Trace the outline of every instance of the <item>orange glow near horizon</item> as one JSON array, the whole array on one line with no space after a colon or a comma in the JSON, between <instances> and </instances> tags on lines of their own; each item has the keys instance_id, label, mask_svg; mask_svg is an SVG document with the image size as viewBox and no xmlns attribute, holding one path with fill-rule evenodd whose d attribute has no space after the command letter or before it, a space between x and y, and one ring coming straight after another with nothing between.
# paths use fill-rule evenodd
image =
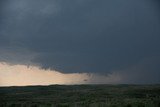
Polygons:
<instances>
[{"instance_id":1,"label":"orange glow near horizon","mask_svg":"<svg viewBox=\"0 0 160 107\"><path fill-rule=\"evenodd\" d=\"M67 85L74 84L98 84L113 83L111 84L117 83L121 80L120 76L116 74L108 74L107 76L95 74L91 73L92 74L84 73L71 73L65 74L57 71L51 70L40 69L40 68L36 66L32 66L28 67L25 65L10 65L6 63L2 63L1 61L0 66L0 86L18 86L37 85L44 85L59 84L63 84Z\"/></svg>"},{"instance_id":2,"label":"orange glow near horizon","mask_svg":"<svg viewBox=\"0 0 160 107\"><path fill-rule=\"evenodd\" d=\"M84 80L88 78L87 74L85 73L78 73L64 74L57 71L49 70L40 69L40 68L34 66L28 67L24 65L11 65L4 63L0 63L0 86L17 86L34 85L42 85L59 84L70 84L85 83L85 81Z\"/></svg>"}]
</instances>

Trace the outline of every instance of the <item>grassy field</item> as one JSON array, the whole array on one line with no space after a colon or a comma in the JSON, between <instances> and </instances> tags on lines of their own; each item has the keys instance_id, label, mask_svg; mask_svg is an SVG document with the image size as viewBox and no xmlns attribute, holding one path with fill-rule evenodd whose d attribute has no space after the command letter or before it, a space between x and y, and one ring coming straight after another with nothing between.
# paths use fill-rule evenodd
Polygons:
<instances>
[{"instance_id":1,"label":"grassy field","mask_svg":"<svg viewBox=\"0 0 160 107\"><path fill-rule=\"evenodd\" d=\"M160 85L66 85L68 86L62 85L52 85L50 86L39 86L17 87L1 87L0 90L0 107L160 107Z\"/></svg>"}]
</instances>

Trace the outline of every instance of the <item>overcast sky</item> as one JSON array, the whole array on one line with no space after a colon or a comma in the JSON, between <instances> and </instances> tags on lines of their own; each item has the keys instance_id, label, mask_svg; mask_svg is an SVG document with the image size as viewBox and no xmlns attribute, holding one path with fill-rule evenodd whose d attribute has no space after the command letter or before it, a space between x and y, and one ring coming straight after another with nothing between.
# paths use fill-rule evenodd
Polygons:
<instances>
[{"instance_id":1,"label":"overcast sky","mask_svg":"<svg viewBox=\"0 0 160 107\"><path fill-rule=\"evenodd\" d=\"M121 81L118 83L160 83L160 4L159 0L1 0L0 3L0 62L8 63L8 66L19 65L40 67L45 70L49 69L57 71L64 74L83 73L88 73L100 75L117 75L121 77ZM92 82L96 82L96 77Z\"/></svg>"}]
</instances>

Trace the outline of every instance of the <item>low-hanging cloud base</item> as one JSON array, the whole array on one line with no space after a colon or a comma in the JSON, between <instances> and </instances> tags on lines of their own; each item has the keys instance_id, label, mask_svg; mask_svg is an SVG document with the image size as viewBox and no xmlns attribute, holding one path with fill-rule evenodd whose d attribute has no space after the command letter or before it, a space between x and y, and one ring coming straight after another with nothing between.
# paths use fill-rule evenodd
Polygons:
<instances>
[{"instance_id":1,"label":"low-hanging cloud base","mask_svg":"<svg viewBox=\"0 0 160 107\"><path fill-rule=\"evenodd\" d=\"M135 65L127 68L127 69L120 70L110 71L110 73L106 73L101 74L97 73L63 73L55 70L49 69L43 69L38 66L31 66L15 64L16 65L9 64L4 62L0 62L0 86L18 86L37 85L42 85L61 84L69 85L76 84L157 84L160 82L159 73L160 67L158 66L160 62L160 57L151 57L151 58L143 60Z\"/></svg>"}]
</instances>

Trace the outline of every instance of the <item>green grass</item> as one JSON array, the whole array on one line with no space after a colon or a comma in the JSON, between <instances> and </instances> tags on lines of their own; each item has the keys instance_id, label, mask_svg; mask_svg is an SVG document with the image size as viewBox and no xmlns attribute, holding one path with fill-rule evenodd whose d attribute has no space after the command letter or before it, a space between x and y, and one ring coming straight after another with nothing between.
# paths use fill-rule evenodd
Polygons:
<instances>
[{"instance_id":1,"label":"green grass","mask_svg":"<svg viewBox=\"0 0 160 107\"><path fill-rule=\"evenodd\" d=\"M61 85L52 85L50 86L39 86L17 87L1 87L0 90L0 107L160 107L160 85L67 85L69 86Z\"/></svg>"}]
</instances>

